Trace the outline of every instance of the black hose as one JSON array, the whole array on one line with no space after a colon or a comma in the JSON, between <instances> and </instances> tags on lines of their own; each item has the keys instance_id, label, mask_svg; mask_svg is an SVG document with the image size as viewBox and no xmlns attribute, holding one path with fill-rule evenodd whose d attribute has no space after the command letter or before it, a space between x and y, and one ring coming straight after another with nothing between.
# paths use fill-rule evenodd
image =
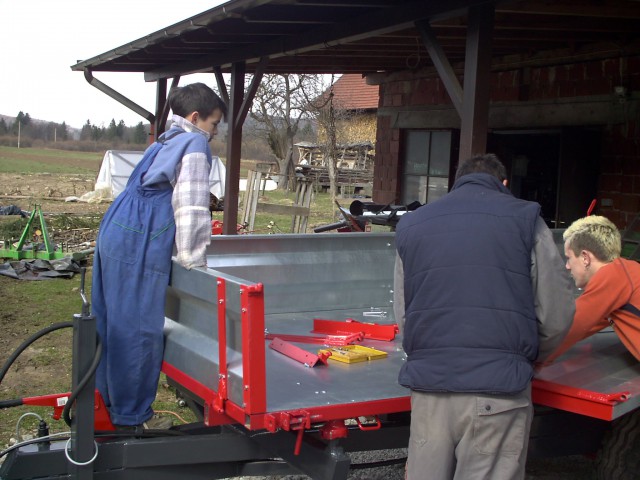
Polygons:
<instances>
[{"instance_id":1,"label":"black hose","mask_svg":"<svg viewBox=\"0 0 640 480\"><path fill-rule=\"evenodd\" d=\"M24 399L20 398L18 399L6 400L0 401L0 409L14 407L23 405L23 400Z\"/></svg>"},{"instance_id":2,"label":"black hose","mask_svg":"<svg viewBox=\"0 0 640 480\"><path fill-rule=\"evenodd\" d=\"M86 385L96 372L99 363L102 355L102 343L99 336L96 336L97 343L94 357L89 369L69 397L63 411L63 419L68 426L71 426L72 419L70 416L70 411L75 400L79 394L86 386Z\"/></svg>"},{"instance_id":3,"label":"black hose","mask_svg":"<svg viewBox=\"0 0 640 480\"><path fill-rule=\"evenodd\" d=\"M22 352L38 339L54 331L65 328L73 327L75 322L61 322L47 327L35 333L25 340L11 355L7 360L0 371L0 385L9 369ZM63 410L63 417L65 422L70 426L72 420L70 416L70 410L75 400L79 394L85 387L96 371L102 355L102 344L98 335L97 340L96 353L88 371L78 384L76 388L71 394ZM22 399L14 399L12 400L0 401L0 408L6 408L22 405Z\"/></svg>"},{"instance_id":4,"label":"black hose","mask_svg":"<svg viewBox=\"0 0 640 480\"><path fill-rule=\"evenodd\" d=\"M39 338L52 332L64 328L73 327L73 322L59 322L61 323L54 324L37 332L24 341L12 354L7 360L0 371L0 385L7 372L12 365L21 353Z\"/></svg>"},{"instance_id":5,"label":"black hose","mask_svg":"<svg viewBox=\"0 0 640 480\"><path fill-rule=\"evenodd\" d=\"M348 225L346 221L342 221L338 222L314 228L314 233L321 233L327 231L333 230L344 227Z\"/></svg>"},{"instance_id":6,"label":"black hose","mask_svg":"<svg viewBox=\"0 0 640 480\"><path fill-rule=\"evenodd\" d=\"M368 469L401 464L406 463L408 457L403 457L401 458L392 459L386 460L373 462L353 464L350 465L350 469L354 470L363 469Z\"/></svg>"}]
</instances>

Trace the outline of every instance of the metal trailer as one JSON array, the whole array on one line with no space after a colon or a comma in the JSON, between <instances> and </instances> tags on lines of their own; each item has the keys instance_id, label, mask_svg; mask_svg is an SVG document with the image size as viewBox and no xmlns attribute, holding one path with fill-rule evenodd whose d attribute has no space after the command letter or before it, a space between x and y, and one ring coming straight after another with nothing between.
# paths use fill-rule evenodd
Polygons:
<instances>
[{"instance_id":1,"label":"metal trailer","mask_svg":"<svg viewBox=\"0 0 640 480\"><path fill-rule=\"evenodd\" d=\"M269 347L264 334L311 336L314 319L347 320L388 325L395 324L392 306L393 289L394 235L383 233L358 234L343 233L316 235L213 236L208 252L208 268L188 271L174 264L166 308L164 372L201 421L172 429L173 435L142 437L99 436L94 444L92 394L77 400L72 441L27 445L12 451L0 469L0 479L36 478L123 479L205 479L255 475L306 474L315 479L345 479L350 469L349 452L401 448L407 445L410 416L409 392L397 384L397 374L405 358L399 334L391 342L365 338L362 344L386 352L385 359L349 364L331 361L311 367ZM640 449L640 433L632 428L640 422L640 365L609 330L579 343L557 362L539 373L533 383L533 397L536 408L529 448L530 456L551 456L601 452L604 457L601 478L607 478L606 470L624 471L632 455ZM296 343L309 357L317 357L319 344ZM86 370L91 353L85 351L77 371ZM77 340L77 350L93 342Z\"/></svg>"}]
</instances>

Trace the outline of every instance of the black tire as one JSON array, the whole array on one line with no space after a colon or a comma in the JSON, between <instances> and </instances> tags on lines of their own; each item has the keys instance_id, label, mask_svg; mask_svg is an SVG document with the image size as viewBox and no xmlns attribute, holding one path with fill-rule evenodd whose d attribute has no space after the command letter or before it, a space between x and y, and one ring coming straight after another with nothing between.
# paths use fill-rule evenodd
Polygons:
<instances>
[{"instance_id":1,"label":"black tire","mask_svg":"<svg viewBox=\"0 0 640 480\"><path fill-rule=\"evenodd\" d=\"M611 428L604 437L602 447L596 459L597 480L640 480L640 409L623 416L613 422Z\"/></svg>"}]
</instances>

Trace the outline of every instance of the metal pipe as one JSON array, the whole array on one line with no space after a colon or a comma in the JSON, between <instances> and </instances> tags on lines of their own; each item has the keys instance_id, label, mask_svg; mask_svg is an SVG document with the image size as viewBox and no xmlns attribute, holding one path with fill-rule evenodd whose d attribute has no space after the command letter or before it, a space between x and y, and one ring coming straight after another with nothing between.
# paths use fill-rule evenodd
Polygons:
<instances>
[{"instance_id":1,"label":"metal pipe","mask_svg":"<svg viewBox=\"0 0 640 480\"><path fill-rule=\"evenodd\" d=\"M146 119L149 123L153 125L155 121L155 115L145 109L94 77L91 70L84 68L84 76L88 83L99 90L117 101L123 105Z\"/></svg>"}]
</instances>

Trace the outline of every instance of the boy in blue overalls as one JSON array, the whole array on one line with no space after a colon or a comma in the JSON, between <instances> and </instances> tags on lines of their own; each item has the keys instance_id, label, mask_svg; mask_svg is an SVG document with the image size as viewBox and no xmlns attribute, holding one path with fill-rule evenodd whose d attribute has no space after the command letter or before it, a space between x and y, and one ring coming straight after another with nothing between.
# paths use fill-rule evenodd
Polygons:
<instances>
[{"instance_id":1,"label":"boy in blue overalls","mask_svg":"<svg viewBox=\"0 0 640 480\"><path fill-rule=\"evenodd\" d=\"M200 82L171 90L168 100L174 115L172 127L146 150L143 158L132 173L126 187L106 213L101 223L94 260L92 292L92 309L97 321L97 330L103 345L103 355L96 374L96 385L109 409L112 423L117 427L168 428L172 422L166 418L155 418L151 406L156 394L163 355L164 304L171 266L172 251L176 246L176 261L187 269L206 265L206 248L210 241L209 180L212 158L208 142L217 132L217 126L226 113L226 104L208 87Z\"/></svg>"}]
</instances>

